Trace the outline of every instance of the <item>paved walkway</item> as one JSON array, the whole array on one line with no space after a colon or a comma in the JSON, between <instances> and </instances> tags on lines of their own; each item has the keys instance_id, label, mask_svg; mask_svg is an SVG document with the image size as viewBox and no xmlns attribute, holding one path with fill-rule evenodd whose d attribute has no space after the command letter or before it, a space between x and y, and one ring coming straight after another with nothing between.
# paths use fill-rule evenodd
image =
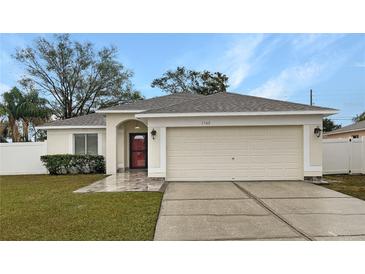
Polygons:
<instances>
[{"instance_id":1,"label":"paved walkway","mask_svg":"<svg viewBox=\"0 0 365 274\"><path fill-rule=\"evenodd\" d=\"M182 183L169 183L165 192L155 234L155 240L365 240L365 202L361 200L307 182L214 182Z\"/></svg>"},{"instance_id":2,"label":"paved walkway","mask_svg":"<svg viewBox=\"0 0 365 274\"><path fill-rule=\"evenodd\" d=\"M137 191L159 191L164 182L165 181L148 178L146 171L130 171L128 172L119 173L108 176L101 180L91 184L87 186L74 191L74 193L102 192L114 192Z\"/></svg>"}]
</instances>

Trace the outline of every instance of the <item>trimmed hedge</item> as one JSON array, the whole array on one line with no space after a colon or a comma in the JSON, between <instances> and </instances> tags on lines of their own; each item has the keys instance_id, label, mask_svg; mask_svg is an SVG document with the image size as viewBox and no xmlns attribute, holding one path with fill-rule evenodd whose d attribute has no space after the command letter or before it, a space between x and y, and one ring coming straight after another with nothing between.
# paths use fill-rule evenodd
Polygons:
<instances>
[{"instance_id":1,"label":"trimmed hedge","mask_svg":"<svg viewBox=\"0 0 365 274\"><path fill-rule=\"evenodd\" d=\"M102 173L105 173L105 161L103 156L95 155L83 155L61 154L55 155L47 155L41 156L41 160L51 175L76 174Z\"/></svg>"}]
</instances>

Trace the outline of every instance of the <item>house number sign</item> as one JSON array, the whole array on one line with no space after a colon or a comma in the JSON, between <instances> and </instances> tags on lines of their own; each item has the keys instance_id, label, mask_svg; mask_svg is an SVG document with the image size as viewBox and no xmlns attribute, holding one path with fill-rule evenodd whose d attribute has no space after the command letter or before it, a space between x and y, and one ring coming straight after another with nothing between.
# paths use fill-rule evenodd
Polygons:
<instances>
[{"instance_id":1,"label":"house number sign","mask_svg":"<svg viewBox=\"0 0 365 274\"><path fill-rule=\"evenodd\" d=\"M202 121L202 125L207 126L209 126L211 124L210 120L205 120L207 121Z\"/></svg>"}]
</instances>

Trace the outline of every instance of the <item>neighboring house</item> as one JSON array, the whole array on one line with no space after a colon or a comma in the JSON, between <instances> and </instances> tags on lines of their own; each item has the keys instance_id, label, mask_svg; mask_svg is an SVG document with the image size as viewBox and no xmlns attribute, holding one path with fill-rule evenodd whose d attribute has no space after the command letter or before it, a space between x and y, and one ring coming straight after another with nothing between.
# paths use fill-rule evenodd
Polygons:
<instances>
[{"instance_id":1,"label":"neighboring house","mask_svg":"<svg viewBox=\"0 0 365 274\"><path fill-rule=\"evenodd\" d=\"M322 141L321 130L323 117L336 113L334 109L319 107L230 93L222 93L206 96L183 93L158 97L99 110L94 114L48 123L38 128L47 129L47 137L48 154L71 153L83 154L87 153L105 155L107 173L112 174L125 169L147 168L149 177L162 177L169 181L260 180L301 180L305 177L322 176Z\"/></svg>"},{"instance_id":2,"label":"neighboring house","mask_svg":"<svg viewBox=\"0 0 365 274\"><path fill-rule=\"evenodd\" d=\"M324 134L324 139L344 138L360 138L365 135L365 120L341 128Z\"/></svg>"}]
</instances>

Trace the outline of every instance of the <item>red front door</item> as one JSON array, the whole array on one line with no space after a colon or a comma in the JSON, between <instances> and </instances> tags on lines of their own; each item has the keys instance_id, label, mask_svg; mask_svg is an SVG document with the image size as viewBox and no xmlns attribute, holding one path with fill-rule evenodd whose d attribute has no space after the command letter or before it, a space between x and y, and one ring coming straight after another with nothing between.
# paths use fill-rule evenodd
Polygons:
<instances>
[{"instance_id":1,"label":"red front door","mask_svg":"<svg viewBox=\"0 0 365 274\"><path fill-rule=\"evenodd\" d=\"M142 168L147 168L147 134L145 133L131 133L130 136L130 167L131 169Z\"/></svg>"}]
</instances>

